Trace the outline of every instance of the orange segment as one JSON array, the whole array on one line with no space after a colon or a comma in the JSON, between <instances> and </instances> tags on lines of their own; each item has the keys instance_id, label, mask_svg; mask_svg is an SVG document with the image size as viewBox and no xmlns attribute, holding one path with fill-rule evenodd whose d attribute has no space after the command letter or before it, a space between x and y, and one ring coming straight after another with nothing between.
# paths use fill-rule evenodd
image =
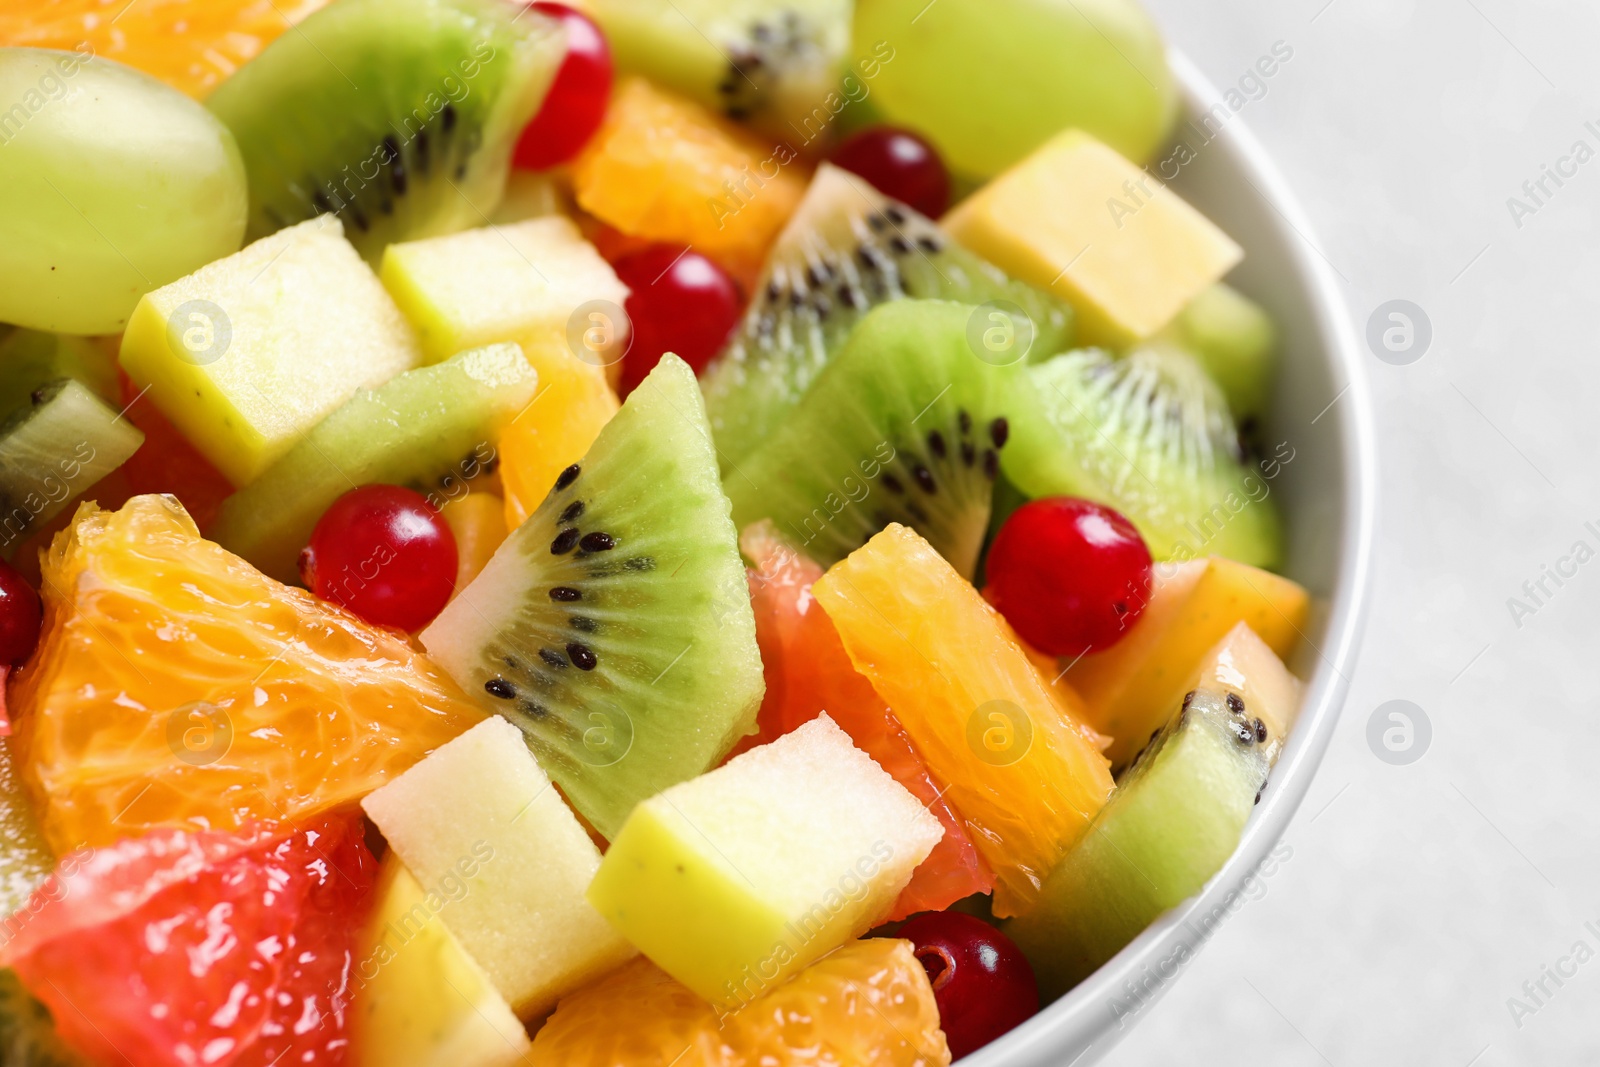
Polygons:
<instances>
[{"instance_id":1,"label":"orange segment","mask_svg":"<svg viewBox=\"0 0 1600 1067\"><path fill-rule=\"evenodd\" d=\"M507 528L514 531L548 495L561 469L583 458L606 422L616 413L620 405L602 369L577 359L561 342L524 341L524 352L538 373L539 390L533 402L502 431L498 444L500 459L499 472L505 497L505 520Z\"/></svg>"},{"instance_id":2,"label":"orange segment","mask_svg":"<svg viewBox=\"0 0 1600 1067\"><path fill-rule=\"evenodd\" d=\"M806 191L806 178L793 150L785 146L768 147L694 103L658 89L643 79L633 78L618 84L602 126L571 167L577 201L584 210L628 236L689 245L719 262L748 287L758 275L767 251Z\"/></svg>"},{"instance_id":3,"label":"orange segment","mask_svg":"<svg viewBox=\"0 0 1600 1067\"><path fill-rule=\"evenodd\" d=\"M283 586L202 537L173 497L137 496L116 513L85 504L43 560L45 617L42 643L12 691L17 739L40 806L41 827L58 855L80 846L98 847L155 827L234 829L250 821L295 821L356 800L481 719L481 714L440 670L398 635L372 627L304 591Z\"/></svg>"},{"instance_id":4,"label":"orange segment","mask_svg":"<svg viewBox=\"0 0 1600 1067\"><path fill-rule=\"evenodd\" d=\"M1105 802L1113 787L1108 764L1087 732L1069 716L995 611L918 533L894 523L827 572L813 587L814 595L835 624L852 661L893 708L922 758L948 789L977 846L996 874L994 913L1003 918L1027 909L1043 880Z\"/></svg>"},{"instance_id":5,"label":"orange segment","mask_svg":"<svg viewBox=\"0 0 1600 1067\"><path fill-rule=\"evenodd\" d=\"M819 564L795 551L777 532L771 521L762 521L746 529L740 539L741 551L756 565L750 572L751 594L767 687L758 719L759 733L746 742L766 743L827 712L855 743L922 803L944 826L945 834L915 871L888 918L891 922L921 911L940 910L965 897L993 891L994 878L965 828L893 712L851 662L833 624L812 596L811 585L824 574Z\"/></svg>"},{"instance_id":6,"label":"orange segment","mask_svg":"<svg viewBox=\"0 0 1600 1067\"><path fill-rule=\"evenodd\" d=\"M601 981L564 999L533 1041L532 1067L818 1067L829 1064L853 1067L946 1067L951 1061L926 973L906 940L872 939L849 943L736 1013L719 1020L713 1008L640 956Z\"/></svg>"},{"instance_id":7,"label":"orange segment","mask_svg":"<svg viewBox=\"0 0 1600 1067\"><path fill-rule=\"evenodd\" d=\"M465 588L482 570L507 535L504 501L492 493L473 492L442 504L439 510L455 538L458 555L458 570L455 586L457 592Z\"/></svg>"},{"instance_id":8,"label":"orange segment","mask_svg":"<svg viewBox=\"0 0 1600 1067\"><path fill-rule=\"evenodd\" d=\"M199 100L287 29L326 4L328 0L61 0L44 3L7 4L0 8L0 46L27 46L86 52L109 58L145 72Z\"/></svg>"}]
</instances>

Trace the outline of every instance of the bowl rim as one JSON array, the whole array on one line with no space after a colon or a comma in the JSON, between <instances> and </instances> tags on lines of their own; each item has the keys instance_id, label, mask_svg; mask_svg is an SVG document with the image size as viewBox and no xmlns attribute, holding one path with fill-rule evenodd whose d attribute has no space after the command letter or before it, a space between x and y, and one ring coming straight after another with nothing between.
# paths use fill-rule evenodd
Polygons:
<instances>
[{"instance_id":1,"label":"bowl rim","mask_svg":"<svg viewBox=\"0 0 1600 1067\"><path fill-rule=\"evenodd\" d=\"M1275 847L1303 801L1333 735L1349 685L1367 613L1377 489L1373 417L1366 372L1342 292L1320 252L1307 216L1261 143L1237 114L1216 143L1252 178L1261 196L1295 238L1285 243L1304 288L1315 329L1336 382L1342 378L1346 385L1333 402L1344 405L1337 444L1342 457L1344 514L1337 535L1335 583L1327 598L1328 616L1317 669L1306 684L1300 718L1259 807L1233 855L1201 892L1163 915L1086 980L1014 1030L960 1061L966 1067L1071 1067L1103 1056L1155 999L1168 990L1222 921L1199 931L1193 918L1237 902L1239 889ZM1203 114L1222 94L1181 51L1170 47L1167 57L1186 110ZM1136 977L1150 993L1124 1014L1116 1010Z\"/></svg>"}]
</instances>

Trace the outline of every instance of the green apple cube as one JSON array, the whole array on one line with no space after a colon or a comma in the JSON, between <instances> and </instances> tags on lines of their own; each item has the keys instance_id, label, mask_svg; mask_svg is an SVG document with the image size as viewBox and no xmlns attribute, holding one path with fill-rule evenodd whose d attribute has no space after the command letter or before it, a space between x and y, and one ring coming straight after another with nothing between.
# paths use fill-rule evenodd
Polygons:
<instances>
[{"instance_id":1,"label":"green apple cube","mask_svg":"<svg viewBox=\"0 0 1600 1067\"><path fill-rule=\"evenodd\" d=\"M445 923L522 1019L536 1017L551 1009L560 996L611 970L635 953L586 900L584 893L600 864L599 851L533 758L517 726L493 716L446 744L362 801L364 809L413 876L423 885L465 883L460 897L439 910Z\"/></svg>"},{"instance_id":2,"label":"green apple cube","mask_svg":"<svg viewBox=\"0 0 1600 1067\"><path fill-rule=\"evenodd\" d=\"M368 266L346 239L337 217L324 215L278 232L141 298L121 342L120 362L132 380L207 459L237 486L250 482L360 388L373 388L421 362L415 336Z\"/></svg>"},{"instance_id":3,"label":"green apple cube","mask_svg":"<svg viewBox=\"0 0 1600 1067\"><path fill-rule=\"evenodd\" d=\"M452 906L464 883L455 881L425 890L391 852L383 861L376 904L355 968L357 983L351 1050L354 1067L508 1067L525 1062L532 1045L521 1022L481 968L475 963L443 921L442 912Z\"/></svg>"},{"instance_id":4,"label":"green apple cube","mask_svg":"<svg viewBox=\"0 0 1600 1067\"><path fill-rule=\"evenodd\" d=\"M427 361L434 362L468 348L509 340L529 345L555 336L566 344L570 324L579 308L594 302L594 311L605 316L606 350L621 353L620 342L626 338L626 320L617 314L630 291L566 216L550 216L391 245L385 251L380 270L381 280L418 332ZM591 323L585 316L576 336L581 339Z\"/></svg>"},{"instance_id":5,"label":"green apple cube","mask_svg":"<svg viewBox=\"0 0 1600 1067\"><path fill-rule=\"evenodd\" d=\"M601 914L663 970L724 1012L734 1012L809 964L882 920L913 872L943 835L940 822L824 715L769 744L749 750L715 770L672 787L636 806L608 851L587 895Z\"/></svg>"}]
</instances>

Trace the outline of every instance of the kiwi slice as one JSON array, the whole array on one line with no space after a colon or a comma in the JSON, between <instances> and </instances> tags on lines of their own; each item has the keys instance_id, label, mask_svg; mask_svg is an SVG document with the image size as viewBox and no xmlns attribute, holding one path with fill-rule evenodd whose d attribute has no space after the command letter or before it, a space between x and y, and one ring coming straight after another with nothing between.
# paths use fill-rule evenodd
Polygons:
<instances>
[{"instance_id":1,"label":"kiwi slice","mask_svg":"<svg viewBox=\"0 0 1600 1067\"><path fill-rule=\"evenodd\" d=\"M1242 425L1264 414L1275 375L1277 356L1277 328L1264 308L1226 284L1218 282L1193 299L1157 339L1190 351L1221 388L1234 415Z\"/></svg>"},{"instance_id":2,"label":"kiwi slice","mask_svg":"<svg viewBox=\"0 0 1600 1067\"><path fill-rule=\"evenodd\" d=\"M1203 689L1186 695L1183 705L1127 771L1107 804L1046 880L1035 906L1003 927L1033 964L1044 1000L1055 998L1092 973L1165 911L1198 892L1232 854L1269 773L1265 728L1234 710L1227 694Z\"/></svg>"},{"instance_id":3,"label":"kiwi slice","mask_svg":"<svg viewBox=\"0 0 1600 1067\"><path fill-rule=\"evenodd\" d=\"M1119 360L1093 348L1063 355L1028 370L1045 418L1016 425L1015 439L1004 457L1006 475L1030 498L1059 495L1084 497L1114 507L1136 525L1157 560L1199 558L1213 553L1267 569L1277 564L1281 551L1281 526L1269 483L1245 463L1239 437L1224 396L1191 355L1175 349L1148 346Z\"/></svg>"},{"instance_id":4,"label":"kiwi slice","mask_svg":"<svg viewBox=\"0 0 1600 1067\"><path fill-rule=\"evenodd\" d=\"M595 0L588 8L605 30L619 70L641 74L735 120L745 121L800 150L823 145L834 117L848 98L838 90L850 42L851 0Z\"/></svg>"},{"instance_id":5,"label":"kiwi slice","mask_svg":"<svg viewBox=\"0 0 1600 1067\"><path fill-rule=\"evenodd\" d=\"M1029 358L1039 359L1062 352L1070 343L1072 315L1068 306L1040 290L1010 279L997 268L955 244L931 221L904 205L893 202L854 175L827 164L820 166L804 199L776 243L745 317L728 347L707 370L703 383L707 408L726 473L733 460L748 455L800 399L857 322L872 306L903 298L944 299L977 305L1002 300L1030 320L1013 335Z\"/></svg>"},{"instance_id":6,"label":"kiwi slice","mask_svg":"<svg viewBox=\"0 0 1600 1067\"><path fill-rule=\"evenodd\" d=\"M0 555L10 559L29 533L52 519L72 501L129 458L143 442L145 436L81 383L71 379L58 379L34 390L26 406L14 410L0 425Z\"/></svg>"},{"instance_id":7,"label":"kiwi slice","mask_svg":"<svg viewBox=\"0 0 1600 1067\"><path fill-rule=\"evenodd\" d=\"M482 572L420 636L429 654L486 707L520 726L540 763L574 806L603 836L612 837L637 802L712 768L754 725L764 686L747 586L693 371L677 356L667 355L631 394L582 460L563 470L543 504L505 541Z\"/></svg>"},{"instance_id":8,"label":"kiwi slice","mask_svg":"<svg viewBox=\"0 0 1600 1067\"><path fill-rule=\"evenodd\" d=\"M353 488L374 483L406 485L440 502L460 494L466 482L492 472L497 462L496 442L500 429L523 412L534 398L537 376L517 344L500 344L466 352L444 362L403 373L375 390L364 390L329 415L255 481L228 497L222 504L210 537L279 581L297 582L297 560L319 518L336 499Z\"/></svg>"},{"instance_id":9,"label":"kiwi slice","mask_svg":"<svg viewBox=\"0 0 1600 1067\"><path fill-rule=\"evenodd\" d=\"M119 390L115 362L108 351L89 338L49 333L25 328L19 328L0 339L0 416L31 403L31 394L40 386L60 378L73 378L109 403L117 403Z\"/></svg>"},{"instance_id":10,"label":"kiwi slice","mask_svg":"<svg viewBox=\"0 0 1600 1067\"><path fill-rule=\"evenodd\" d=\"M447 233L484 223L501 198L515 139L539 106L564 55L564 37L556 22L512 0L337 0L280 37L216 89L206 104L234 133L247 171L250 199L247 242L323 213L337 213L351 242L375 265L387 243Z\"/></svg>"},{"instance_id":11,"label":"kiwi slice","mask_svg":"<svg viewBox=\"0 0 1600 1067\"><path fill-rule=\"evenodd\" d=\"M915 528L964 576L972 577L985 538L1000 461L1016 422L1040 419L1023 386L1026 370L1021 362L997 366L977 356L969 336L974 307L945 301L902 300L867 313L803 399L766 442L723 481L739 528L767 517L803 552L825 566L845 557L893 521Z\"/></svg>"}]
</instances>

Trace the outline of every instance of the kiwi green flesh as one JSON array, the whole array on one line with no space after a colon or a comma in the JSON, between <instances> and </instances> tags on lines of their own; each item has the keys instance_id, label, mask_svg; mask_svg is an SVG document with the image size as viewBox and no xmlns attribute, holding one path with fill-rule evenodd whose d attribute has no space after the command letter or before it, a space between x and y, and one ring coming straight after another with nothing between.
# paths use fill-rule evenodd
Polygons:
<instances>
[{"instance_id":1,"label":"kiwi green flesh","mask_svg":"<svg viewBox=\"0 0 1600 1067\"><path fill-rule=\"evenodd\" d=\"M84 338L20 328L0 339L0 417L31 403L31 395L40 386L60 378L74 378L107 403L117 403L118 385L115 364L111 357L93 341Z\"/></svg>"},{"instance_id":2,"label":"kiwi green flesh","mask_svg":"<svg viewBox=\"0 0 1600 1067\"><path fill-rule=\"evenodd\" d=\"M75 379L58 379L34 390L28 405L14 410L0 425L0 554L9 560L30 532L49 522L72 501L129 458L143 442L144 435Z\"/></svg>"},{"instance_id":3,"label":"kiwi green flesh","mask_svg":"<svg viewBox=\"0 0 1600 1067\"><path fill-rule=\"evenodd\" d=\"M994 540L1005 523L1019 508L1028 502L1028 497L1015 487L1005 475L1003 470L996 480L992 496L990 515L982 552L972 583L980 588L987 584L986 569L988 555Z\"/></svg>"},{"instance_id":4,"label":"kiwi green flesh","mask_svg":"<svg viewBox=\"0 0 1600 1067\"><path fill-rule=\"evenodd\" d=\"M359 486L376 483L402 485L422 493L438 506L463 493L470 481L493 472L497 464L496 442L500 429L526 410L536 393L537 376L516 344L503 344L466 352L440 363L401 374L375 390L364 390L334 411L262 475L224 500L209 536L281 582L297 582L297 559L323 512L343 494Z\"/></svg>"},{"instance_id":5,"label":"kiwi green flesh","mask_svg":"<svg viewBox=\"0 0 1600 1067\"><path fill-rule=\"evenodd\" d=\"M842 108L845 95L838 92L849 43L852 5L846 0L596 0L588 8L606 32L619 71L643 75L737 121L746 121L801 151L822 146L836 110Z\"/></svg>"},{"instance_id":6,"label":"kiwi green flesh","mask_svg":"<svg viewBox=\"0 0 1600 1067\"><path fill-rule=\"evenodd\" d=\"M739 528L766 517L802 551L826 566L845 557L893 521L915 528L964 576L972 576L988 527L994 483L1016 419L1037 418L1020 389L1026 371L1021 363L998 367L976 357L966 334L974 307L943 301L903 300L874 309L856 326L847 343L771 437L723 480Z\"/></svg>"},{"instance_id":7,"label":"kiwi green flesh","mask_svg":"<svg viewBox=\"0 0 1600 1067\"><path fill-rule=\"evenodd\" d=\"M0 1063L12 1067L92 1067L89 1060L81 1057L64 1043L58 1034L50 1010L26 989L13 970L0 970Z\"/></svg>"},{"instance_id":8,"label":"kiwi green flesh","mask_svg":"<svg viewBox=\"0 0 1600 1067\"><path fill-rule=\"evenodd\" d=\"M1098 968L1165 911L1197 893L1233 853L1269 773L1269 762L1253 722L1232 711L1224 693L1203 690L1192 694L1129 769L1085 833L1047 878L1035 906L1003 927L1032 962L1045 1001L1062 994Z\"/></svg>"},{"instance_id":9,"label":"kiwi green flesh","mask_svg":"<svg viewBox=\"0 0 1600 1067\"><path fill-rule=\"evenodd\" d=\"M1237 431L1221 393L1190 355L1174 349L1147 347L1118 360L1099 350L1078 350L1028 369L1044 418L1019 424L1003 460L1006 476L1030 498L1061 495L1083 497L1114 508L1135 524L1157 560L1200 558L1213 553L1259 567L1275 567L1281 556L1281 527L1269 481L1244 461Z\"/></svg>"},{"instance_id":10,"label":"kiwi green flesh","mask_svg":"<svg viewBox=\"0 0 1600 1067\"><path fill-rule=\"evenodd\" d=\"M1258 419L1265 411L1275 376L1277 357L1277 329L1267 310L1225 283L1218 282L1194 298L1158 338L1192 353L1221 389L1242 430L1247 420Z\"/></svg>"},{"instance_id":11,"label":"kiwi green flesh","mask_svg":"<svg viewBox=\"0 0 1600 1067\"><path fill-rule=\"evenodd\" d=\"M635 803L714 767L739 738L753 731L764 686L747 586L694 375L683 361L669 354L630 396L582 461L562 473L548 497L499 549L484 570L420 636L430 655L487 708L519 725L538 761L574 806L602 835L612 838Z\"/></svg>"},{"instance_id":12,"label":"kiwi green flesh","mask_svg":"<svg viewBox=\"0 0 1600 1067\"><path fill-rule=\"evenodd\" d=\"M795 406L862 316L877 305L902 299L943 299L972 304L1001 300L1020 308L1033 325L1029 358L1039 359L1062 352L1071 341L1071 309L1050 295L1007 277L997 268L954 244L934 223L907 206L891 201L858 177L826 163L819 168L803 202L776 243L748 309L733 339L707 370L703 385L709 415L726 474L734 458L748 455Z\"/></svg>"},{"instance_id":13,"label":"kiwi green flesh","mask_svg":"<svg viewBox=\"0 0 1600 1067\"><path fill-rule=\"evenodd\" d=\"M554 20L506 0L341 0L316 13L274 42L215 91L206 104L233 132L246 167L251 199L246 239L253 240L319 214L338 213L353 244L374 264L388 243L445 233L481 224L494 211L502 192L515 139L539 106L564 53L564 37Z\"/></svg>"}]
</instances>

